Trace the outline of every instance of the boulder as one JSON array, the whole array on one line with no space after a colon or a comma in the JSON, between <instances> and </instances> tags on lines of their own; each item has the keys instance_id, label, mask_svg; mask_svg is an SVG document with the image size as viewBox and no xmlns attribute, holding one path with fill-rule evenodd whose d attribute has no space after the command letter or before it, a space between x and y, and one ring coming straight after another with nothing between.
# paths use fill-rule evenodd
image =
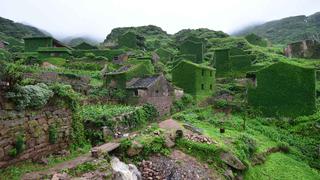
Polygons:
<instances>
[{"instance_id":1,"label":"boulder","mask_svg":"<svg viewBox=\"0 0 320 180\"><path fill-rule=\"evenodd\" d=\"M237 157L232 154L228 152L223 152L225 153L221 153L220 156L221 160L226 164L235 169L240 170L245 170L247 168Z\"/></svg>"},{"instance_id":2,"label":"boulder","mask_svg":"<svg viewBox=\"0 0 320 180\"><path fill-rule=\"evenodd\" d=\"M169 138L171 137L166 137L165 140L165 146L169 148L171 148L175 146L175 143Z\"/></svg>"},{"instance_id":3,"label":"boulder","mask_svg":"<svg viewBox=\"0 0 320 180\"><path fill-rule=\"evenodd\" d=\"M112 179L115 180L141 180L141 174L138 170L136 166L131 164L128 165L122 162L116 157L112 157L111 163L112 171Z\"/></svg>"},{"instance_id":4,"label":"boulder","mask_svg":"<svg viewBox=\"0 0 320 180\"><path fill-rule=\"evenodd\" d=\"M202 135L202 130L193 126L190 124L185 123L184 125L183 123L183 127L193 132L194 133L198 133L196 134Z\"/></svg>"}]
</instances>

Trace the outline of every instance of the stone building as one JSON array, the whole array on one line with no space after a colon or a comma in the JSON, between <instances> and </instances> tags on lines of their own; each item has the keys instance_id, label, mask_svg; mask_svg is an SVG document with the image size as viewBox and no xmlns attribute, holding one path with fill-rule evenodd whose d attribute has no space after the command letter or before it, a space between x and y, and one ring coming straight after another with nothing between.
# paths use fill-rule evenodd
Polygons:
<instances>
[{"instance_id":1,"label":"stone building","mask_svg":"<svg viewBox=\"0 0 320 180\"><path fill-rule=\"evenodd\" d=\"M314 67L306 67L296 63L284 61L282 61L263 68L257 71L249 76L253 81L252 85L248 87L248 103L252 106L259 110L264 114L268 116L282 116L293 117L303 115L309 115L315 112L316 108L316 73Z\"/></svg>"},{"instance_id":2,"label":"stone building","mask_svg":"<svg viewBox=\"0 0 320 180\"><path fill-rule=\"evenodd\" d=\"M315 40L304 40L302 41L289 44L288 45L284 50L284 52L287 57L294 58L302 58L319 59L320 57L320 43Z\"/></svg>"},{"instance_id":3,"label":"stone building","mask_svg":"<svg viewBox=\"0 0 320 180\"><path fill-rule=\"evenodd\" d=\"M203 61L204 46L202 42L196 42L189 40L185 40L187 41L182 42L179 48L179 50L182 56L186 57L186 56L190 57L187 59L195 63L202 63Z\"/></svg>"},{"instance_id":4,"label":"stone building","mask_svg":"<svg viewBox=\"0 0 320 180\"><path fill-rule=\"evenodd\" d=\"M203 97L212 95L214 91L215 83L215 69L214 69L210 67L197 64L193 63L192 62L183 60L175 66L172 70L172 80L173 84L180 88L182 88L186 94L187 93L193 95L197 97Z\"/></svg>"},{"instance_id":5,"label":"stone building","mask_svg":"<svg viewBox=\"0 0 320 180\"><path fill-rule=\"evenodd\" d=\"M61 57L65 58L70 56L72 53L72 48L51 37L50 37L44 36L46 37L32 37L24 38L24 43L25 49L24 47L25 52L31 52L38 53L40 58L51 57Z\"/></svg>"},{"instance_id":6,"label":"stone building","mask_svg":"<svg viewBox=\"0 0 320 180\"><path fill-rule=\"evenodd\" d=\"M136 104L142 104L149 103L155 106L158 111L160 115L162 115L170 113L171 106L175 96L174 91L174 89L171 84L167 81L163 75L153 75L153 76L138 78L134 78L128 82L127 81L126 88L130 97L129 102Z\"/></svg>"}]
</instances>

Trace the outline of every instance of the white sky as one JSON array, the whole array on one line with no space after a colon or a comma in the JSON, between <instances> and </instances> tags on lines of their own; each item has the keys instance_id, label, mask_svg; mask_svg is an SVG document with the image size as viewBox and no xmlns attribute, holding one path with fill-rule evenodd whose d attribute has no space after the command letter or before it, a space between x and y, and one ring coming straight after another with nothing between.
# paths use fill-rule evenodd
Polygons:
<instances>
[{"instance_id":1,"label":"white sky","mask_svg":"<svg viewBox=\"0 0 320 180\"><path fill-rule=\"evenodd\" d=\"M167 32L172 34L184 28L199 28L203 27L215 30L221 30L228 33L231 33L253 23L269 21L289 16L302 15L310 15L320 10L320 0L0 0L0 16L9 19L19 22L24 22L47 31L57 37L88 35L102 41L113 28L118 27L147 25L151 24L159 26Z\"/></svg>"}]
</instances>

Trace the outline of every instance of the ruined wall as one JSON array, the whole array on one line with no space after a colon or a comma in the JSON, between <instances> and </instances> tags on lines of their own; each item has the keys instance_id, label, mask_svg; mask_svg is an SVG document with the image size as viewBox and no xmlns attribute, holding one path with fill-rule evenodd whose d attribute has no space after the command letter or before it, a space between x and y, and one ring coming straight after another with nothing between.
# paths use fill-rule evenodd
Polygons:
<instances>
[{"instance_id":1,"label":"ruined wall","mask_svg":"<svg viewBox=\"0 0 320 180\"><path fill-rule=\"evenodd\" d=\"M21 111L21 112L13 110L0 110L0 168L22 161L30 159L35 160L66 148L70 142L72 115L70 110L62 108L48 107L38 111ZM12 152L17 146L19 136L23 138L23 150L19 153L13 156Z\"/></svg>"}]
</instances>

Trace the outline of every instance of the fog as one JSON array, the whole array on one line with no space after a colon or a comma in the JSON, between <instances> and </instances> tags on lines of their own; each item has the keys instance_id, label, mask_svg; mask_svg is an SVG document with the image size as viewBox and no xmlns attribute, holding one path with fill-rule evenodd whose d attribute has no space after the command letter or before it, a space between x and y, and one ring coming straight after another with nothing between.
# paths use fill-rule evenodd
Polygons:
<instances>
[{"instance_id":1,"label":"fog","mask_svg":"<svg viewBox=\"0 0 320 180\"><path fill-rule=\"evenodd\" d=\"M44 30L59 38L63 38L71 36L89 36L101 41L110 33L112 29L118 27L137 26L153 24L172 34L186 28L201 28L203 27L215 30L221 30L228 33L232 33L246 26L290 16L301 15L310 15L320 10L320 0L218 0L148 0L0 0L0 16L12 20L29 24Z\"/></svg>"}]
</instances>

